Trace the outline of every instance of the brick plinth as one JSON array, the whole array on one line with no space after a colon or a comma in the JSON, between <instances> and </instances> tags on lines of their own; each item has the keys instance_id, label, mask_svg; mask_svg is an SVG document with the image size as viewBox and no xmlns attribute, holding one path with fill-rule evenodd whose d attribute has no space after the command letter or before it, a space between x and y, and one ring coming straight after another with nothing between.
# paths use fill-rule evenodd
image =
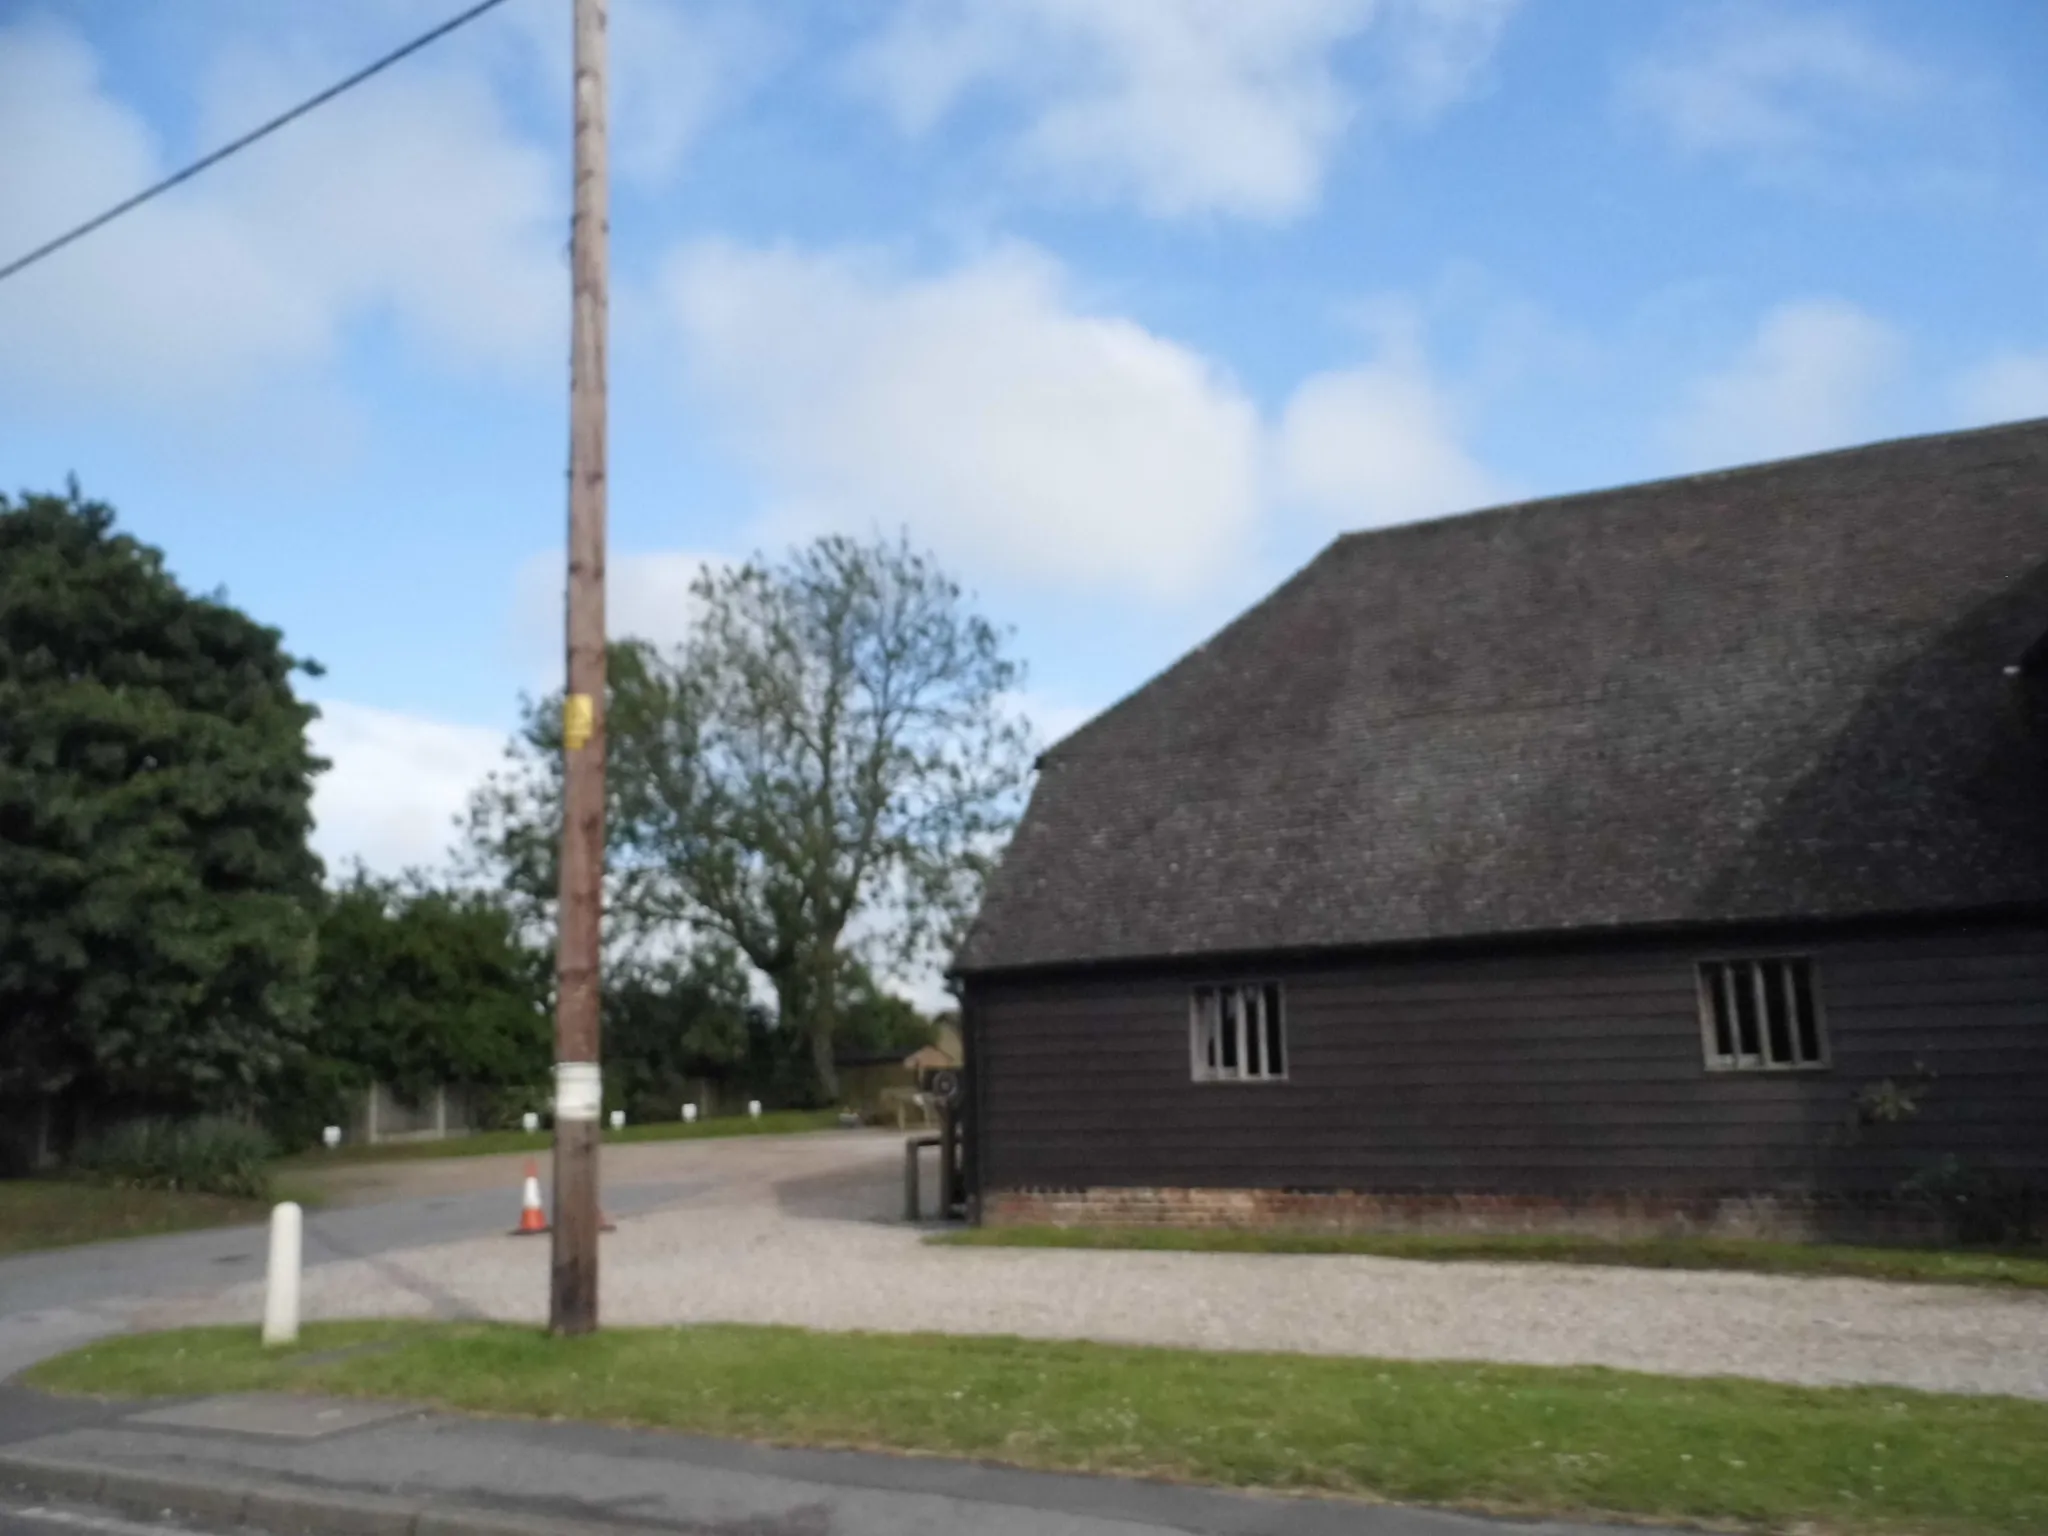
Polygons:
<instances>
[{"instance_id":1,"label":"brick plinth","mask_svg":"<svg viewBox=\"0 0 2048 1536\"><path fill-rule=\"evenodd\" d=\"M1385 1194L1357 1191L1143 1187L1095 1187L1083 1189L1005 1189L986 1192L982 1220L991 1226L1210 1228L1318 1233L1408 1232L1438 1234L1561 1234L1610 1239L1657 1237L1711 1237L1785 1240L1942 1241L1942 1224L1932 1212L1884 1200L1857 1201L1774 1194L1682 1199L1644 1195L1581 1199L1479 1194L1435 1195Z\"/></svg>"}]
</instances>

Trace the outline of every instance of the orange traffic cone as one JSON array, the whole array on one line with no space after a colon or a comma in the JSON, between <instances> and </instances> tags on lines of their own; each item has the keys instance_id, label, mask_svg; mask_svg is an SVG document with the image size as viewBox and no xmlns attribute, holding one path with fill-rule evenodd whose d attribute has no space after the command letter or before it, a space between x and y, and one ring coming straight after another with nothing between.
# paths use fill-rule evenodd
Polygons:
<instances>
[{"instance_id":1,"label":"orange traffic cone","mask_svg":"<svg viewBox=\"0 0 2048 1536\"><path fill-rule=\"evenodd\" d=\"M518 1225L513 1230L512 1235L545 1234L549 1229L547 1219L542 1204L536 1163L530 1158L526 1164L522 1200L522 1209Z\"/></svg>"}]
</instances>

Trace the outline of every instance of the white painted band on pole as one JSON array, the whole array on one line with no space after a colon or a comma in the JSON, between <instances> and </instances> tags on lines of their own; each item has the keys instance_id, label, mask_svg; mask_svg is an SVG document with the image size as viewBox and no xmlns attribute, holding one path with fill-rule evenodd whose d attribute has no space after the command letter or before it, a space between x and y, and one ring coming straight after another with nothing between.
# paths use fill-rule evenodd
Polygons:
<instances>
[{"instance_id":1,"label":"white painted band on pole","mask_svg":"<svg viewBox=\"0 0 2048 1536\"><path fill-rule=\"evenodd\" d=\"M602 1078L600 1065L593 1062L560 1062L555 1066L555 1117L557 1121L595 1121L600 1118L602 1103Z\"/></svg>"},{"instance_id":2,"label":"white painted band on pole","mask_svg":"<svg viewBox=\"0 0 2048 1536\"><path fill-rule=\"evenodd\" d=\"M283 1202L273 1208L270 1226L268 1262L261 1342L267 1347L295 1343L299 1333L302 1238L302 1209L295 1202Z\"/></svg>"}]
</instances>

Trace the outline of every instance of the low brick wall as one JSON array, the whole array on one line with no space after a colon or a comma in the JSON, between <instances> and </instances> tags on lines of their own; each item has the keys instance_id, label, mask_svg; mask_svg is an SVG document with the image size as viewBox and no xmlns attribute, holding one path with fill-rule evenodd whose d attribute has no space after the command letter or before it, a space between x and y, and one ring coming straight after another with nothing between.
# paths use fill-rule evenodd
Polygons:
<instances>
[{"instance_id":1,"label":"low brick wall","mask_svg":"<svg viewBox=\"0 0 2048 1536\"><path fill-rule=\"evenodd\" d=\"M1940 1219L1931 1211L1886 1200L1863 1201L1766 1194L1699 1199L1629 1196L1573 1200L1535 1196L1378 1194L1369 1192L1151 1187L1017 1190L988 1190L982 1205L982 1221L992 1226L1223 1228L1314 1233L1403 1232L1438 1234L1564 1234L1608 1239L1691 1236L1790 1240L1941 1242L1945 1236Z\"/></svg>"}]
</instances>

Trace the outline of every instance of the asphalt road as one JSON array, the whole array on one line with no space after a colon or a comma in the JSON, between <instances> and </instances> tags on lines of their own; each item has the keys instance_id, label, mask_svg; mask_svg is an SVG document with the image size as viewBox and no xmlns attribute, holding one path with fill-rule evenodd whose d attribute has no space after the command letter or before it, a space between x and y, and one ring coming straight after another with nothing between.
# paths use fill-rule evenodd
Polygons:
<instances>
[{"instance_id":1,"label":"asphalt road","mask_svg":"<svg viewBox=\"0 0 2048 1536\"><path fill-rule=\"evenodd\" d=\"M0 1381L42 1358L127 1327L136 1310L152 1302L216 1289L262 1276L267 1248L266 1229L259 1224L44 1251L0 1260ZM515 1186L309 1212L305 1222L304 1262L310 1268L346 1260L371 1259L431 1245L509 1230L518 1214ZM670 1181L607 1185L605 1206L612 1215L632 1215L683 1198L705 1187L697 1182Z\"/></svg>"},{"instance_id":2,"label":"asphalt road","mask_svg":"<svg viewBox=\"0 0 2048 1536\"><path fill-rule=\"evenodd\" d=\"M44 1503L0 1501L0 1536L163 1536L167 1533L195 1533L199 1536L232 1536L221 1528L201 1526L165 1517L139 1520L81 1506Z\"/></svg>"}]
</instances>

